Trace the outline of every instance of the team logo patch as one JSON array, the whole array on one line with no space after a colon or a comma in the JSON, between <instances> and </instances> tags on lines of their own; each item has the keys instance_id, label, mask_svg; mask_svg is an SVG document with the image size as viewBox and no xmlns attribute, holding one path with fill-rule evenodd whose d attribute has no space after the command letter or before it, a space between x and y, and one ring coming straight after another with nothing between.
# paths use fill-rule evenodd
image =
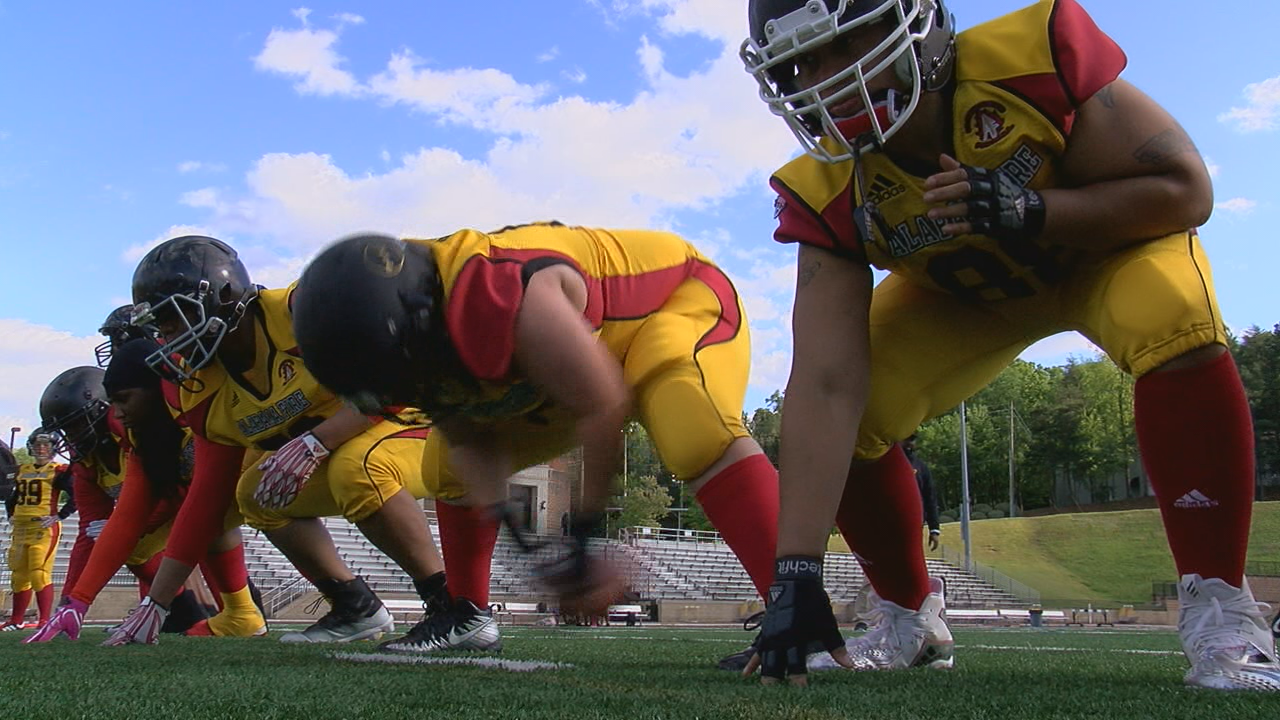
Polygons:
<instances>
[{"instance_id":1,"label":"team logo patch","mask_svg":"<svg viewBox=\"0 0 1280 720\"><path fill-rule=\"evenodd\" d=\"M1006 122L1004 118L1007 108L1000 103L993 101L985 101L974 105L967 113L964 121L965 133L977 135L976 149L982 149L992 146L1007 136L1016 127L1012 124Z\"/></svg>"},{"instance_id":2,"label":"team logo patch","mask_svg":"<svg viewBox=\"0 0 1280 720\"><path fill-rule=\"evenodd\" d=\"M283 383L287 383L295 377L297 373L292 360L285 360L280 365L278 371L280 378Z\"/></svg>"},{"instance_id":3,"label":"team logo patch","mask_svg":"<svg viewBox=\"0 0 1280 720\"><path fill-rule=\"evenodd\" d=\"M873 178L868 188L867 199L872 203L880 205L887 201L904 193L906 189L900 184L895 182L891 179L882 174L877 173Z\"/></svg>"},{"instance_id":4,"label":"team logo patch","mask_svg":"<svg viewBox=\"0 0 1280 720\"><path fill-rule=\"evenodd\" d=\"M384 244L369 244L364 247L362 255L364 264L374 273L388 278L398 276L404 264L404 257L398 248Z\"/></svg>"}]
</instances>

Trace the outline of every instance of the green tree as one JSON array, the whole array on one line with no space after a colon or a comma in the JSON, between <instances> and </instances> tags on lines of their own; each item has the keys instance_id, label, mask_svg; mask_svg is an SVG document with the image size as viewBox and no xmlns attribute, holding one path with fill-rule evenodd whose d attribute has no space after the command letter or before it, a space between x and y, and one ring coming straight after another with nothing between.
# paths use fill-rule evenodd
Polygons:
<instances>
[{"instance_id":1,"label":"green tree","mask_svg":"<svg viewBox=\"0 0 1280 720\"><path fill-rule=\"evenodd\" d=\"M1245 387L1254 423L1255 441L1259 473L1280 473L1280 323L1269 330L1263 330L1255 326L1248 329L1238 343L1233 344L1232 350Z\"/></svg>"},{"instance_id":2,"label":"green tree","mask_svg":"<svg viewBox=\"0 0 1280 720\"><path fill-rule=\"evenodd\" d=\"M614 498L613 506L621 508L616 525L621 528L637 526L655 527L660 525L660 520L668 514L668 510L671 505L671 496L665 487L661 486L653 475L642 475L629 481L626 494Z\"/></svg>"},{"instance_id":3,"label":"green tree","mask_svg":"<svg viewBox=\"0 0 1280 720\"><path fill-rule=\"evenodd\" d=\"M776 466L779 460L781 414L783 402L783 393L776 390L766 400L766 407L757 408L749 417L744 411L743 416L744 423L751 435L760 446L770 460Z\"/></svg>"}]
</instances>

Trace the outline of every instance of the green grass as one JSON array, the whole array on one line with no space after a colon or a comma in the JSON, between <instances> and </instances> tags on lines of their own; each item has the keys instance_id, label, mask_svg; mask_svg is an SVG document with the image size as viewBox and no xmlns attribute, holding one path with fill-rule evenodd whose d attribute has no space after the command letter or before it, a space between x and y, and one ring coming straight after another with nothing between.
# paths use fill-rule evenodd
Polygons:
<instances>
[{"instance_id":1,"label":"green grass","mask_svg":"<svg viewBox=\"0 0 1280 720\"><path fill-rule=\"evenodd\" d=\"M99 629L87 629L82 641L23 647L13 632L0 637L0 718L145 718L152 720L215 718L521 718L559 720L583 718L870 718L883 719L1015 718L1203 719L1280 717L1280 697L1195 691L1180 684L1185 665L1173 633L1133 631L1102 633L1078 630L959 630L956 670L866 674L837 671L818 675L813 688L766 687L713 668L716 658L741 648L749 635L733 630L641 628L505 628L505 658L569 663L574 667L523 674L461 666L374 666L339 662L328 656L335 648L284 646L271 639L193 639L165 636L158 647L101 648ZM371 644L342 649L368 652Z\"/></svg>"},{"instance_id":2,"label":"green grass","mask_svg":"<svg viewBox=\"0 0 1280 720\"><path fill-rule=\"evenodd\" d=\"M1150 601L1152 582L1177 580L1158 510L1138 510L1107 513L1067 514L1042 517L980 520L972 524L974 559L1038 590L1044 599L1081 600L1115 603L1138 603ZM1280 561L1280 502L1255 503L1248 558L1257 561ZM957 551L963 550L959 523L944 524L942 542ZM832 538L831 550L846 551L847 547L839 537Z\"/></svg>"}]
</instances>

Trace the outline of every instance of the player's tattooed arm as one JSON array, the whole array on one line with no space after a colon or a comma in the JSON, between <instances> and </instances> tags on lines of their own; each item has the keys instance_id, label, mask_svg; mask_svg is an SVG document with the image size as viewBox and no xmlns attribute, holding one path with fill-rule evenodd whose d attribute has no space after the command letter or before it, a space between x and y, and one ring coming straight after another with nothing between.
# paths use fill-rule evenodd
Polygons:
<instances>
[{"instance_id":1,"label":"player's tattooed arm","mask_svg":"<svg viewBox=\"0 0 1280 720\"><path fill-rule=\"evenodd\" d=\"M1133 158L1142 164L1159 166L1168 163L1171 158L1185 152L1197 152L1195 144L1182 128L1177 125L1154 135L1133 152Z\"/></svg>"},{"instance_id":2,"label":"player's tattooed arm","mask_svg":"<svg viewBox=\"0 0 1280 720\"><path fill-rule=\"evenodd\" d=\"M822 266L821 260L817 258L801 259L798 275L798 287L805 287L809 285L820 270Z\"/></svg>"},{"instance_id":3,"label":"player's tattooed arm","mask_svg":"<svg viewBox=\"0 0 1280 720\"><path fill-rule=\"evenodd\" d=\"M1060 180L1055 187L1041 190L1047 217L1040 238L1046 242L1083 246L1093 250L1105 250L1193 228L1203 223L1213 209L1212 188L1208 172L1190 137L1161 105L1124 80L1117 80L1096 93L1079 108L1062 160Z\"/></svg>"}]
</instances>

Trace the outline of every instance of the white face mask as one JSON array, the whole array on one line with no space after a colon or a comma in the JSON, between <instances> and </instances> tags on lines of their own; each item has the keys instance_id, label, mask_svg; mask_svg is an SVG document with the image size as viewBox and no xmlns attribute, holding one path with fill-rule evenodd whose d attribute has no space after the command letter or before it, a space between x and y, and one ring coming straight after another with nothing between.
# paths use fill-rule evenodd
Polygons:
<instances>
[{"instance_id":1,"label":"white face mask","mask_svg":"<svg viewBox=\"0 0 1280 720\"><path fill-rule=\"evenodd\" d=\"M740 53L748 72L758 80L761 98L787 123L807 153L820 160L832 163L850 160L862 151L879 147L901 129L917 107L923 92L940 90L950 78L953 56L954 24L939 0L882 0L874 5L868 0L841 0L833 12L823 0L812 0L782 17L770 19L763 26L764 37L745 40ZM841 71L809 88L799 89L794 82L796 58L828 44L841 35L880 23L890 28L882 40ZM892 72L905 90L872 94L867 85L885 72ZM834 109L853 101L863 110L850 117L842 117Z\"/></svg>"}]
</instances>

